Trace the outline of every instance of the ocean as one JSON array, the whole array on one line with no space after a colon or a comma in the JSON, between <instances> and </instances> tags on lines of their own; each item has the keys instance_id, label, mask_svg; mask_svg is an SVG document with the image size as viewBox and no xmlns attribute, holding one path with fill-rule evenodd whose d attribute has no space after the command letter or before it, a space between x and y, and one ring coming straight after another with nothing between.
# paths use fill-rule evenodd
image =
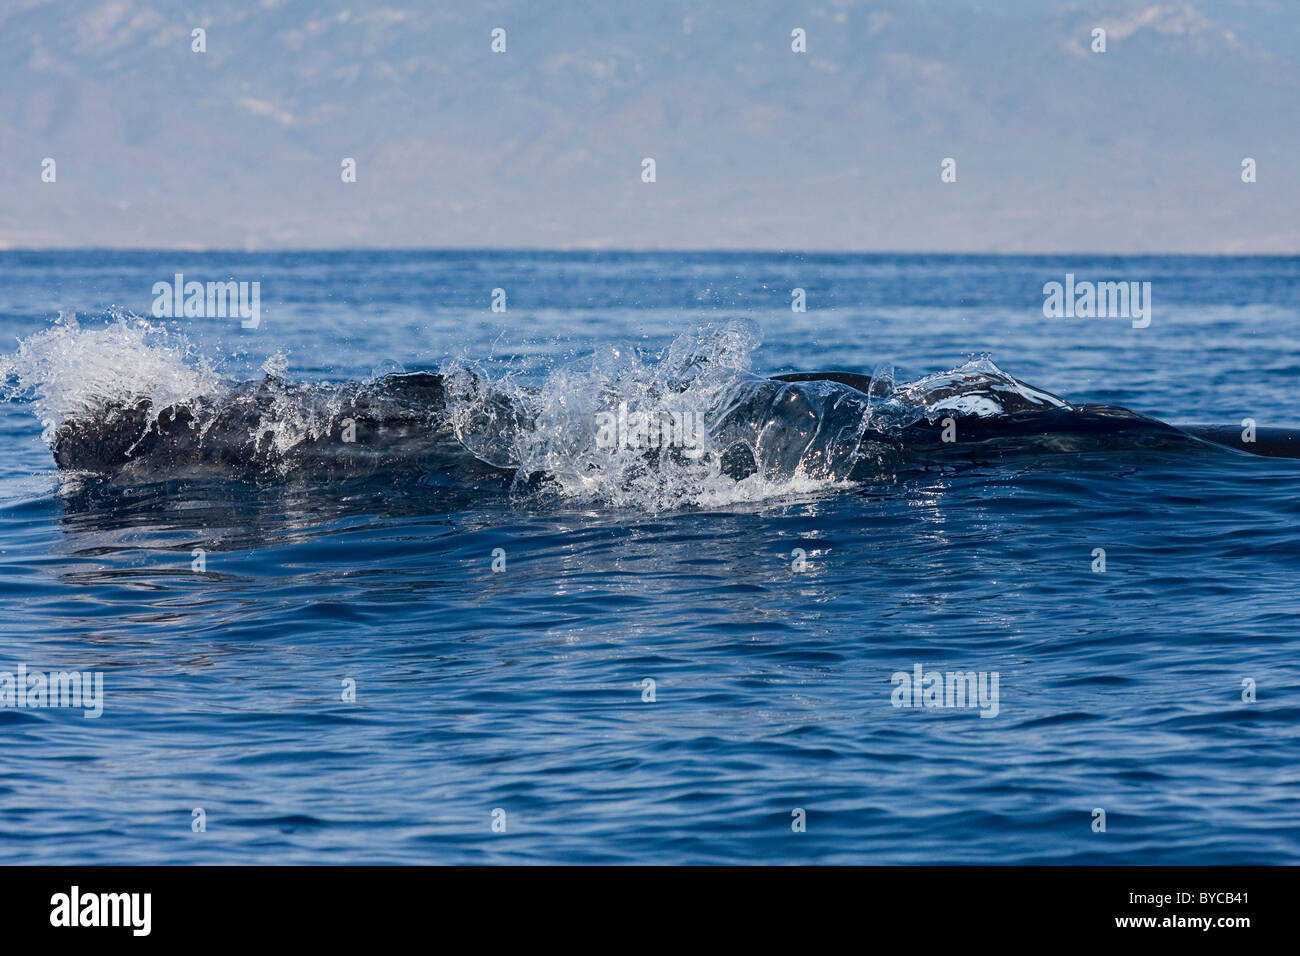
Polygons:
<instances>
[{"instance_id":1,"label":"ocean","mask_svg":"<svg viewBox=\"0 0 1300 956\"><path fill-rule=\"evenodd\" d=\"M450 251L250 253L79 251L0 253L0 735L0 842L6 863L1300 864L1300 460L1257 456L1161 432L1062 434L914 454L860 432L1014 418L1006 401L1119 406L1170 424L1300 428L1300 258ZM57 468L50 446L69 422L117 422L133 404L165 419L186 448L119 430L112 474ZM257 281L257 327L230 316L155 317L155 283ZM1045 284L1072 281L1148 283L1147 318L1045 315ZM92 710L22 693L17 675L78 673L99 690ZM868 393L841 385L761 385L766 375L834 370L872 376ZM450 417L434 443L420 404L436 393ZM636 432L635 416L663 411L674 428ZM747 451L741 467L721 452L726 427ZM617 446L592 441L600 410Z\"/></svg>"}]
</instances>

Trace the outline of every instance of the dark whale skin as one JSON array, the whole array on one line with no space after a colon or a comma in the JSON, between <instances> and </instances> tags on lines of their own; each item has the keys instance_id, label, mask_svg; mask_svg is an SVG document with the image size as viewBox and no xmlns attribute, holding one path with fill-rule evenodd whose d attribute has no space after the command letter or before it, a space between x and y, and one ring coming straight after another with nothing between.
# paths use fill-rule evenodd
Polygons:
<instances>
[{"instance_id":1,"label":"dark whale skin","mask_svg":"<svg viewBox=\"0 0 1300 956\"><path fill-rule=\"evenodd\" d=\"M1144 438L1148 444L1160 442L1162 438L1184 435L1212 444L1263 457L1300 459L1300 429L1276 427L1256 427L1253 441L1245 441L1241 426L1194 424L1175 426L1121 407L1097 404L1081 404L1066 410L1052 410L1013 414L990 419L963 418L957 432L957 444L963 445L1021 437L1051 430L1054 435L1098 433L1102 431L1118 438ZM872 380L868 375L842 371L788 373L771 376L775 380L791 382L827 381L835 382L869 394ZM902 438L908 444L933 445L942 443L942 423L922 421L903 429Z\"/></svg>"}]
</instances>

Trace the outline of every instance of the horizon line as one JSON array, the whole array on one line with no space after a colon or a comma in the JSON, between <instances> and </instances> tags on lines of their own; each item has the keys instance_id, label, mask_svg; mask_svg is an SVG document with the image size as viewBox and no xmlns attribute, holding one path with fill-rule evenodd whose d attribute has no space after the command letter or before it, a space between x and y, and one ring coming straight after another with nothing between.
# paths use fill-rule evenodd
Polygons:
<instances>
[{"instance_id":1,"label":"horizon line","mask_svg":"<svg viewBox=\"0 0 1300 956\"><path fill-rule=\"evenodd\" d=\"M63 253L129 253L259 255L352 253L514 253L568 255L771 255L794 256L913 256L1033 258L1088 257L1140 258L1145 257L1178 258L1300 258L1300 250L1285 252L1176 252L1160 251L1126 252L1083 250L1035 252L871 249L791 249L743 247L661 247L643 248L619 247L451 246L357 246L244 248L216 246L6 246L0 243L0 254Z\"/></svg>"}]
</instances>

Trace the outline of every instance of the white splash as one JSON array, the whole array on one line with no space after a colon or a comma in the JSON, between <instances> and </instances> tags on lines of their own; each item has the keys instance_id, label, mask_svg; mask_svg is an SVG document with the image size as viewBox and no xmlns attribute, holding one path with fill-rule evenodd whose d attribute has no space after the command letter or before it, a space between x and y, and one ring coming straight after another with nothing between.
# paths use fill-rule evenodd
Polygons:
<instances>
[{"instance_id":1,"label":"white splash","mask_svg":"<svg viewBox=\"0 0 1300 956\"><path fill-rule=\"evenodd\" d=\"M493 375L474 363L448 363L442 367L451 425L459 441L475 456L498 467L517 469L522 480L541 473L548 477L547 487L567 498L592 499L618 507L655 511L688 506L711 507L816 492L845 483L871 411L867 397L849 388L816 383L786 386L753 374L750 355L760 342L760 331L750 322L736 321L682 335L660 354L648 357L631 350L606 345L584 362L552 366L539 388L526 387L514 373ZM812 396L807 408L813 422L790 418L789 396ZM628 421L644 426L630 441L622 432ZM735 461L745 461L743 474L736 473Z\"/></svg>"},{"instance_id":2,"label":"white splash","mask_svg":"<svg viewBox=\"0 0 1300 956\"><path fill-rule=\"evenodd\" d=\"M47 424L58 425L73 417L101 414L106 403L134 404L147 400L156 411L220 391L225 383L204 358L194 356L189 344L176 335L145 320L117 314L111 323L101 328L81 328L74 315L61 315L50 328L21 340L15 353L0 356L0 393L6 398L29 397L39 418Z\"/></svg>"}]
</instances>

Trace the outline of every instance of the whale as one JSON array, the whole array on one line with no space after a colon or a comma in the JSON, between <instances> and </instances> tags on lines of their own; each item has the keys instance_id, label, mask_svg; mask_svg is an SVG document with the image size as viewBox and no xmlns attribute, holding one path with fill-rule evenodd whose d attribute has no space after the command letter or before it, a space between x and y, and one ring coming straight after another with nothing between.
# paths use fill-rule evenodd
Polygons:
<instances>
[{"instance_id":1,"label":"whale","mask_svg":"<svg viewBox=\"0 0 1300 956\"><path fill-rule=\"evenodd\" d=\"M350 382L330 388L291 383L276 375L237 384L226 391L158 409L148 400L110 401L58 424L51 441L54 462L62 470L102 474L225 474L258 477L290 474L356 475L415 468L489 475L511 469L466 455L448 411L447 381L438 371L397 372L367 382ZM1300 459L1300 429L1196 424L1176 426L1122 407L1103 404L1070 404L1048 392L1026 386L1002 398L999 414L941 413L868 435L873 442L915 455L997 456L1035 450L1068 451L1209 446L1265 457ZM870 400L878 384L869 374L827 370L758 376L745 401L733 404L713 425L729 444L721 453L722 472L740 480L759 468L744 441L725 437L753 430L755 421L774 414L784 396L797 406L781 424L790 442L798 447L809 401L841 404L848 395ZM525 414L502 397L495 397L492 418L523 430L531 427Z\"/></svg>"}]
</instances>

